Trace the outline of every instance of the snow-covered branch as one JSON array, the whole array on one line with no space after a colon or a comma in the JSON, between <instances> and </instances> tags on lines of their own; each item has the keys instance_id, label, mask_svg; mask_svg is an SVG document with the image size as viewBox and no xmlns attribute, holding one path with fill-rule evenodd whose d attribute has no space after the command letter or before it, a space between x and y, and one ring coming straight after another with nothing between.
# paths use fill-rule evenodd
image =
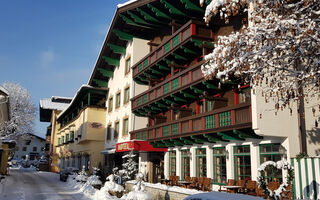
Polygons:
<instances>
[{"instance_id":1,"label":"snow-covered branch","mask_svg":"<svg viewBox=\"0 0 320 200\"><path fill-rule=\"evenodd\" d=\"M207 7L205 17L205 21L209 24L211 18L220 12L220 16L228 22L230 17L249 7L249 26L244 26L240 32L236 32L226 36L219 36L218 41L213 52L205 57L206 62L202 67L202 71L206 78L210 79L214 77L224 80L228 80L231 76L240 78L242 82L249 83L254 87L258 87L263 88L263 95L268 103L270 98L277 102L277 108L282 105L285 106L293 99L297 99L302 96L306 97L319 93L320 75L320 3L316 0L219 0L213 0Z\"/></svg>"}]
</instances>

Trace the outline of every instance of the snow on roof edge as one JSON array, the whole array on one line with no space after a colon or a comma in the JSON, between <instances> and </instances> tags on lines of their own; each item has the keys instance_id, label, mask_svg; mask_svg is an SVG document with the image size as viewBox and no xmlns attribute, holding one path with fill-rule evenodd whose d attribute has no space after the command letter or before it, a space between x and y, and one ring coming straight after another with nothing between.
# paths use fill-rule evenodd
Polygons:
<instances>
[{"instance_id":1,"label":"snow on roof edge","mask_svg":"<svg viewBox=\"0 0 320 200\"><path fill-rule=\"evenodd\" d=\"M72 99L72 100L68 105L57 117L58 120L60 117L61 116L65 113L68 108L72 105L75 99L75 98L81 90L83 88L97 88L92 86L91 86L87 84L82 84L81 86L75 94L73 98Z\"/></svg>"},{"instance_id":2,"label":"snow on roof edge","mask_svg":"<svg viewBox=\"0 0 320 200\"><path fill-rule=\"evenodd\" d=\"M118 4L117 7L120 8L133 3L139 0L130 0L126 2L121 4Z\"/></svg>"},{"instance_id":3,"label":"snow on roof edge","mask_svg":"<svg viewBox=\"0 0 320 200\"><path fill-rule=\"evenodd\" d=\"M9 95L9 93L4 87L0 86L0 91L1 91L7 95Z\"/></svg>"}]
</instances>

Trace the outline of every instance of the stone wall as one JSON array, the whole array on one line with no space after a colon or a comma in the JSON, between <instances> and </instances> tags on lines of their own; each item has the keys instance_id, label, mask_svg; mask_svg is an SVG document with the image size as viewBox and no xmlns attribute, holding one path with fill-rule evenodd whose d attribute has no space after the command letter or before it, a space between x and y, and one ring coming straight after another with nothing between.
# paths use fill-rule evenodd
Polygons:
<instances>
[{"instance_id":1,"label":"stone wall","mask_svg":"<svg viewBox=\"0 0 320 200\"><path fill-rule=\"evenodd\" d=\"M149 193L153 195L153 199L156 200L182 200L187 197L191 195L189 194L187 194L176 192L165 190L159 188L147 186L145 190ZM134 184L126 182L126 188L128 191L132 191L132 188Z\"/></svg>"}]
</instances>

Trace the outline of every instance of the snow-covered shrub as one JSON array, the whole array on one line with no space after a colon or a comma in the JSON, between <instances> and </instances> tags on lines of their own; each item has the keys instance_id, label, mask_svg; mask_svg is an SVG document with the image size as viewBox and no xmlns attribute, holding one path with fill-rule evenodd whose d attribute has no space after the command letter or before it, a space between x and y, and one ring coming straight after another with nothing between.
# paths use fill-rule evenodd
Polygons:
<instances>
[{"instance_id":1,"label":"snow-covered shrub","mask_svg":"<svg viewBox=\"0 0 320 200\"><path fill-rule=\"evenodd\" d=\"M145 184L144 186L143 181L144 175L142 173L138 173L136 176L136 182L134 186L133 187L133 191L132 191L126 196L126 200L151 200L153 199L152 194L149 193L145 191Z\"/></svg>"},{"instance_id":2,"label":"snow-covered shrub","mask_svg":"<svg viewBox=\"0 0 320 200\"><path fill-rule=\"evenodd\" d=\"M79 182L86 182L88 178L88 176L86 172L85 171L85 167L84 165L81 171L78 176L76 176L75 180Z\"/></svg>"},{"instance_id":3,"label":"snow-covered shrub","mask_svg":"<svg viewBox=\"0 0 320 200\"><path fill-rule=\"evenodd\" d=\"M116 175L112 174L110 175L105 179L108 181L106 181L104 186L100 189L106 193L118 196L118 197L122 196L124 189L124 187L120 185L115 182L115 176Z\"/></svg>"},{"instance_id":4,"label":"snow-covered shrub","mask_svg":"<svg viewBox=\"0 0 320 200\"><path fill-rule=\"evenodd\" d=\"M135 176L138 171L138 165L136 161L135 160L136 154L133 153L133 151L130 151L130 153L123 156L122 157L125 161L122 165L123 169L121 170L119 170L119 175L122 180L121 182L126 182L128 180L133 180Z\"/></svg>"}]
</instances>

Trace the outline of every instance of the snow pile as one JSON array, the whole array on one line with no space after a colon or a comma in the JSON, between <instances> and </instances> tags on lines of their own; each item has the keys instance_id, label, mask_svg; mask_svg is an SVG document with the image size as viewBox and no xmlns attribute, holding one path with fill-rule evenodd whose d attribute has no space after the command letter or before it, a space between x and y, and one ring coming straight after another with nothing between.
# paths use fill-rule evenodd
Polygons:
<instances>
[{"instance_id":1,"label":"snow pile","mask_svg":"<svg viewBox=\"0 0 320 200\"><path fill-rule=\"evenodd\" d=\"M103 188L101 188L101 190L103 189L107 191L120 192L124 191L124 187L116 183L115 182L115 176L112 174L110 175L105 179L108 180L105 184Z\"/></svg>"},{"instance_id":2,"label":"snow pile","mask_svg":"<svg viewBox=\"0 0 320 200\"><path fill-rule=\"evenodd\" d=\"M85 166L83 166L82 171L78 174L80 175L76 176L75 180L79 182L86 182L88 178L87 173L85 171Z\"/></svg>"},{"instance_id":3,"label":"snow pile","mask_svg":"<svg viewBox=\"0 0 320 200\"><path fill-rule=\"evenodd\" d=\"M145 190L145 186L142 182L143 178L144 177L142 173L138 173L136 176L136 182L133 188L134 190L135 191L131 191L126 197L126 200L151 200L153 199L152 194L146 192Z\"/></svg>"}]
</instances>

